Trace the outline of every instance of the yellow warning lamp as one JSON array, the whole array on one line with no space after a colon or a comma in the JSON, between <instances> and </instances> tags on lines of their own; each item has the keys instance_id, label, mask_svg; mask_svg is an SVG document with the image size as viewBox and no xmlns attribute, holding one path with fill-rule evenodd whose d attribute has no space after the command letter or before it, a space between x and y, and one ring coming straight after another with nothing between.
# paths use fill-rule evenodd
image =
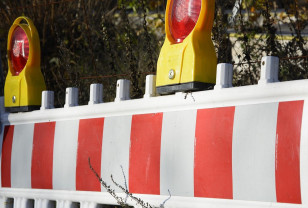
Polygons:
<instances>
[{"instance_id":1,"label":"yellow warning lamp","mask_svg":"<svg viewBox=\"0 0 308 208\"><path fill-rule=\"evenodd\" d=\"M162 94L167 94L179 91L189 91L204 90L214 85L216 80L216 73L217 59L213 43L211 39L211 34L214 18L215 0L168 0L165 18L165 26L166 36L165 41L160 53L157 66L157 77L156 79L157 93Z\"/></svg>"},{"instance_id":2,"label":"yellow warning lamp","mask_svg":"<svg viewBox=\"0 0 308 208\"><path fill-rule=\"evenodd\" d=\"M28 17L19 17L14 22L9 31L7 47L8 53L8 68L9 68L5 83L4 95L5 99L5 108L7 112L16 112L29 111L39 109L41 102L41 97L42 91L46 89L44 79L40 67L40 44L38 32L33 23Z\"/></svg>"}]
</instances>

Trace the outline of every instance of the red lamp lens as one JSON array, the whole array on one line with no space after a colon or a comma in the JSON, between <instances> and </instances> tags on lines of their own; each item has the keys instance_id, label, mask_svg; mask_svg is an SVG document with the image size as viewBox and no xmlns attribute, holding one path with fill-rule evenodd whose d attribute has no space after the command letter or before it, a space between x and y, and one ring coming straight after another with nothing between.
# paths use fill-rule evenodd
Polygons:
<instances>
[{"instance_id":1,"label":"red lamp lens","mask_svg":"<svg viewBox=\"0 0 308 208\"><path fill-rule=\"evenodd\" d=\"M171 10L171 14L169 17L169 26L172 37L176 40L177 44L181 42L188 36L195 26L199 17L201 8L201 0L174 0L172 1Z\"/></svg>"},{"instance_id":2,"label":"red lamp lens","mask_svg":"<svg viewBox=\"0 0 308 208\"><path fill-rule=\"evenodd\" d=\"M11 47L10 51L11 65L15 73L15 75L18 75L24 68L27 62L29 55L29 41L27 36L25 32L20 26L16 27L13 33L11 41Z\"/></svg>"}]
</instances>

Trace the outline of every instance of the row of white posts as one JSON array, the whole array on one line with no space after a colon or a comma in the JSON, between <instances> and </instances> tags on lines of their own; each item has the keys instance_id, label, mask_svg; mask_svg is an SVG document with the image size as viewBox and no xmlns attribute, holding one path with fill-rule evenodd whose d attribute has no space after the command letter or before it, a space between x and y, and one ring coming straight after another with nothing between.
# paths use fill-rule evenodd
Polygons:
<instances>
[{"instance_id":1,"label":"row of white posts","mask_svg":"<svg viewBox=\"0 0 308 208\"><path fill-rule=\"evenodd\" d=\"M130 100L130 80L121 79L117 81L116 95L115 102L118 102L126 100ZM91 84L90 89L90 99L88 104L91 105L103 103L103 84ZM64 108L67 108L71 107L78 106L78 88L72 87L66 88L66 92L65 103ZM54 91L42 91L42 99L41 110L52 109L54 108ZM148 75L146 78L146 90L144 98L148 98L156 96L156 84L155 86L156 79L156 75Z\"/></svg>"},{"instance_id":2,"label":"row of white posts","mask_svg":"<svg viewBox=\"0 0 308 208\"><path fill-rule=\"evenodd\" d=\"M279 66L279 57L267 56L262 58L261 63L261 75L258 84L263 86L264 84L278 82ZM216 81L215 90L219 90L224 88L228 88L232 87L233 73L233 65L231 64L222 63L217 65L217 74ZM118 102L130 99L130 80L121 79L117 81L116 94L115 102ZM90 98L89 105L103 103L103 84L91 84L90 89ZM78 106L78 88L71 87L66 89L66 95L64 108ZM156 75L148 75L146 78L146 84L144 98L156 97ZM42 94L42 101L41 110L50 109L54 108L54 91L43 91Z\"/></svg>"}]
</instances>

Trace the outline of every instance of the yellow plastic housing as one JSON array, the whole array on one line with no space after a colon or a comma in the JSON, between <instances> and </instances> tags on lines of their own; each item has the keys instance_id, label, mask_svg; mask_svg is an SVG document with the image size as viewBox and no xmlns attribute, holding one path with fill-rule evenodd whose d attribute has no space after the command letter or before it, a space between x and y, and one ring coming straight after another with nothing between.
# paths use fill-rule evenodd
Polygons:
<instances>
[{"instance_id":1,"label":"yellow plastic housing","mask_svg":"<svg viewBox=\"0 0 308 208\"><path fill-rule=\"evenodd\" d=\"M168 0L165 18L165 25L166 37L158 59L156 85L157 87L177 85L195 82L199 82L209 84L215 84L216 80L216 73L217 59L213 43L211 39L211 34L214 18L215 0L201 0L201 8L199 17L195 26L191 33L184 39L182 43L176 43L171 34L169 26L169 20L171 17L172 0ZM170 78L169 75L170 70L174 70L175 74L174 78Z\"/></svg>"},{"instance_id":2,"label":"yellow plastic housing","mask_svg":"<svg viewBox=\"0 0 308 208\"><path fill-rule=\"evenodd\" d=\"M40 66L40 42L38 33L32 21L28 18L23 16L16 19L11 27L9 31L8 38L7 48L8 52L8 73L6 78L4 92L5 106L6 110L11 112L22 111L27 111L33 109L39 108L41 104L41 97L42 91L46 90L46 87ZM22 28L25 32L29 41L29 56L26 64L24 68L19 75L14 75L14 72L10 58L10 50L12 50L11 41L14 30L18 26ZM21 23L23 21L26 23Z\"/></svg>"}]
</instances>

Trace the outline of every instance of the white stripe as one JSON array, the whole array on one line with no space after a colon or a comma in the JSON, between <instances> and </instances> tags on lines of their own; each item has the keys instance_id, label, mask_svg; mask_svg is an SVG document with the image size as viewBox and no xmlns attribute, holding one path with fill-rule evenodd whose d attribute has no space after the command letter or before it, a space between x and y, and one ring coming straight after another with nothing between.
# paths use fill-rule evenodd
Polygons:
<instances>
[{"instance_id":1,"label":"white stripe","mask_svg":"<svg viewBox=\"0 0 308 208\"><path fill-rule=\"evenodd\" d=\"M78 138L79 120L71 120L69 121L60 121L56 122L55 135L54 142L53 165L53 189L64 190L76 190L76 166L77 150Z\"/></svg>"},{"instance_id":2,"label":"white stripe","mask_svg":"<svg viewBox=\"0 0 308 208\"><path fill-rule=\"evenodd\" d=\"M22 125L16 125L14 128L14 133L12 146L11 167L11 188L31 188L31 174L32 154L33 142L34 124L24 124Z\"/></svg>"},{"instance_id":3,"label":"white stripe","mask_svg":"<svg viewBox=\"0 0 308 208\"><path fill-rule=\"evenodd\" d=\"M233 167L233 195L234 199L241 200L264 201L269 202L276 202L275 175L275 142L277 121L278 103L272 103L268 104L263 104L242 106L236 107L235 113L233 135L232 163Z\"/></svg>"},{"instance_id":4,"label":"white stripe","mask_svg":"<svg viewBox=\"0 0 308 208\"><path fill-rule=\"evenodd\" d=\"M301 190L302 204L308 207L308 127L307 129L308 123L308 100L305 100L304 104L303 113L302 124L301 133L300 152L300 170L301 186Z\"/></svg>"},{"instance_id":5,"label":"white stripe","mask_svg":"<svg viewBox=\"0 0 308 208\"><path fill-rule=\"evenodd\" d=\"M105 118L104 122L103 141L102 149L101 172L101 176L104 181L113 189L117 192L122 192L119 188L115 186L111 180L111 174L112 174L116 182L125 187L124 177L121 169L121 165L123 168L124 174L126 178L126 183L128 187L129 171L129 160L130 140L131 126L132 116L123 116L121 117L109 117ZM102 192L107 190L102 186Z\"/></svg>"},{"instance_id":6,"label":"white stripe","mask_svg":"<svg viewBox=\"0 0 308 208\"><path fill-rule=\"evenodd\" d=\"M161 150L160 171L160 191L162 195L168 195L168 188L173 196L194 196L194 142L195 138L196 110L190 110L192 111L168 112L163 114Z\"/></svg>"}]
</instances>

